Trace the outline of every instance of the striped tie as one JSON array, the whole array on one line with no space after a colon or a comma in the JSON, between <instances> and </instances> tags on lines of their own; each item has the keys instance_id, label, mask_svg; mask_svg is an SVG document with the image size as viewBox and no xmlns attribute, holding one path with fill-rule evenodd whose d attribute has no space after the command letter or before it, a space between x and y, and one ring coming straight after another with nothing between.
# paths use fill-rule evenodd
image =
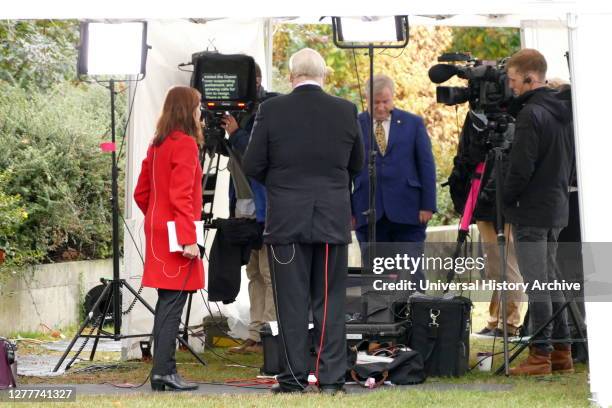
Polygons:
<instances>
[{"instance_id":1,"label":"striped tie","mask_svg":"<svg viewBox=\"0 0 612 408\"><path fill-rule=\"evenodd\" d=\"M381 155L384 155L386 150L387 144L386 138L385 137L385 133L384 129L382 125L382 121L378 120L376 122L375 134L375 138L379 148Z\"/></svg>"}]
</instances>

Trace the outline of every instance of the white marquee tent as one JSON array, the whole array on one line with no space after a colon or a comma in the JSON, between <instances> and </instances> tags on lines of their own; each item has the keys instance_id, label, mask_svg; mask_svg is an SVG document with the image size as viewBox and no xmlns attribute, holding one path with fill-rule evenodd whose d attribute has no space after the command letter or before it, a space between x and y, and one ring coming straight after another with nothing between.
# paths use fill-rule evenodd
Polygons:
<instances>
[{"instance_id":1,"label":"white marquee tent","mask_svg":"<svg viewBox=\"0 0 612 408\"><path fill-rule=\"evenodd\" d=\"M47 5L31 0L23 0L1 8L0 18L145 18L149 20L149 44L153 47L149 54L146 79L138 85L128 143L127 180L126 196L130 198L140 165L166 90L171 85L188 83L190 75L176 70L179 63L189 61L191 53L205 49L212 42L219 51L225 53L242 52L252 55L260 64L269 85L271 76L271 36L273 25L291 16L301 16L297 21L316 21L320 16L377 15L410 15L411 25L486 26L504 26L521 27L522 46L541 50L549 62L550 77L570 78L563 54L569 50L573 98L580 196L582 237L584 242L611 242L612 218L601 216L609 211L611 199L609 178L612 173L612 138L606 124L609 107L606 72L599 67L612 66L612 56L606 44L612 37L612 5L603 5L598 2L556 1L551 0L502 2L498 1L452 2L364 1L335 1L312 0L305 4L251 2L240 0L225 3L182 0L154 5L139 1L126 2L111 0L96 4L60 0ZM612 406L612 390L609 386L608 367L612 367L612 354L608 352L609 318L612 313L612 303L590 302L586 304L590 355L590 385L594 400L601 406ZM125 265L126 276L137 286L142 267L134 246L126 238ZM128 332L150 331L151 321L145 310L139 308L125 321ZM612 251L603 251L585 260L598 274L608 277ZM130 200L126 205L126 216L130 230L137 231L142 227L142 216ZM221 198L225 196L227 179L218 184L215 215L225 217L227 205ZM194 296L194 310L203 310L202 300ZM124 342L126 354L134 352L134 345ZM226 313L240 317L238 306ZM145 297L153 302L155 293L145 291ZM205 24L197 24L188 18L208 20ZM238 303L244 305L245 297L241 296ZM190 321L203 317L201 312Z\"/></svg>"}]
</instances>

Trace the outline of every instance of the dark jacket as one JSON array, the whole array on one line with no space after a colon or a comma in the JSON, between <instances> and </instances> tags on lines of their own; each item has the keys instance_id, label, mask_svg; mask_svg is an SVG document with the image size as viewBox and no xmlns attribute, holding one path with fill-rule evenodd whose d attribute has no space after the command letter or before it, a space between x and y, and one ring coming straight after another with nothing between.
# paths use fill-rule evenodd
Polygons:
<instances>
[{"instance_id":1,"label":"dark jacket","mask_svg":"<svg viewBox=\"0 0 612 408\"><path fill-rule=\"evenodd\" d=\"M573 143L572 112L569 102L560 98L558 92L545 87L527 92L517 99L520 109L517 116L515 136L510 158L510 163L503 188L503 196L505 207L505 215L508 221L514 224L547 228L567 226L568 217L568 188L573 162Z\"/></svg>"},{"instance_id":2,"label":"dark jacket","mask_svg":"<svg viewBox=\"0 0 612 408\"><path fill-rule=\"evenodd\" d=\"M491 175L494 164L494 156L487 153L489 149L486 145L486 134L477 130L474 126L470 115L468 114L465 119L460 136L456 155L453 160L453 168L447 182L450 189L450 194L456 213L464 214L465 206L478 163L486 162L485 171L481 181L481 187L471 221L495 221L495 187Z\"/></svg>"},{"instance_id":3,"label":"dark jacket","mask_svg":"<svg viewBox=\"0 0 612 408\"><path fill-rule=\"evenodd\" d=\"M289 94L270 99L260 105L243 162L245 174L263 183L266 188L268 200L264 241L269 244L314 243L345 244L350 242L351 213L349 188L352 177L362 169L364 154L355 105L342 99L328 95L315 85L302 85Z\"/></svg>"},{"instance_id":4,"label":"dark jacket","mask_svg":"<svg viewBox=\"0 0 612 408\"><path fill-rule=\"evenodd\" d=\"M255 118L255 112L250 112L240 120L239 127L228 139L229 144L242 159L248 144ZM252 179L248 179L252 191L256 212L256 218L258 222L265 223L266 196L265 187L260 183ZM230 182L229 189L230 212L232 215L236 205L236 195L233 183ZM268 99L279 95L278 93L268 92L261 87L259 91L258 100L258 104Z\"/></svg>"},{"instance_id":5,"label":"dark jacket","mask_svg":"<svg viewBox=\"0 0 612 408\"><path fill-rule=\"evenodd\" d=\"M261 225L254 220L242 218L233 219L214 219L213 226L217 229L210 253L208 273L208 283L207 288L209 301L221 301L226 304L233 303L240 290L241 274L241 267L248 263L252 249L261 249Z\"/></svg>"}]
</instances>

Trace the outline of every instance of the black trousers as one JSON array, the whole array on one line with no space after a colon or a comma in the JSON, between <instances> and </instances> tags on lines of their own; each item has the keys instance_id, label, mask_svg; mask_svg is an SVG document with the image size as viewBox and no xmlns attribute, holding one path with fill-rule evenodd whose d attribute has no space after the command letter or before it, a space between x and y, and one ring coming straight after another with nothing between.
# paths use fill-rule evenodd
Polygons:
<instances>
[{"instance_id":1,"label":"black trousers","mask_svg":"<svg viewBox=\"0 0 612 408\"><path fill-rule=\"evenodd\" d=\"M275 299L281 344L281 358L287 363L277 379L282 388L297 389L307 386L310 369L314 372L317 367L311 367L310 348L308 340L309 309L312 311L316 349L318 355L321 337L324 332L319 364L318 378L320 386L340 386L344 383L347 366L345 315L346 283L348 266L348 245L328 245L326 252L326 244L296 244L267 246ZM325 323L323 327L326 287L328 296ZM327 283L325 275L327 263Z\"/></svg>"},{"instance_id":2,"label":"black trousers","mask_svg":"<svg viewBox=\"0 0 612 408\"><path fill-rule=\"evenodd\" d=\"M154 350L152 374L165 375L176 373L176 365L175 354L177 337L183 309L187 299L188 293L184 291L158 289L158 300L156 305L153 330Z\"/></svg>"}]
</instances>

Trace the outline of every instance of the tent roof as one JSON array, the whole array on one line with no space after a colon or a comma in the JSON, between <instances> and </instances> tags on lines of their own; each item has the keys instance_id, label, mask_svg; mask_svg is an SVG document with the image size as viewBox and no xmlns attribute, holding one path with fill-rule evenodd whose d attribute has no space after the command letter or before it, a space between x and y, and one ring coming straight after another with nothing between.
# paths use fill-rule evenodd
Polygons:
<instances>
[{"instance_id":1,"label":"tent roof","mask_svg":"<svg viewBox=\"0 0 612 408\"><path fill-rule=\"evenodd\" d=\"M527 13L531 19L544 18L548 19L552 15L562 15L568 12L592 13L605 11L612 12L612 3L589 0L569 0L565 1L545 0L519 0L510 2L498 0L414 2L391 0L380 0L375 3L363 0L310 0L306 6L302 3L271 1L233 0L229 3L195 0L176 0L172 2L153 2L141 0L107 0L103 2L90 2L84 3L78 0L56 0L50 3L38 0L24 0L5 4L0 12L0 18L18 19L41 18L63 19L68 18L141 18L164 19L168 18L271 17L299 16L314 17L324 16L395 15L405 14L416 15L502 15Z\"/></svg>"}]
</instances>

